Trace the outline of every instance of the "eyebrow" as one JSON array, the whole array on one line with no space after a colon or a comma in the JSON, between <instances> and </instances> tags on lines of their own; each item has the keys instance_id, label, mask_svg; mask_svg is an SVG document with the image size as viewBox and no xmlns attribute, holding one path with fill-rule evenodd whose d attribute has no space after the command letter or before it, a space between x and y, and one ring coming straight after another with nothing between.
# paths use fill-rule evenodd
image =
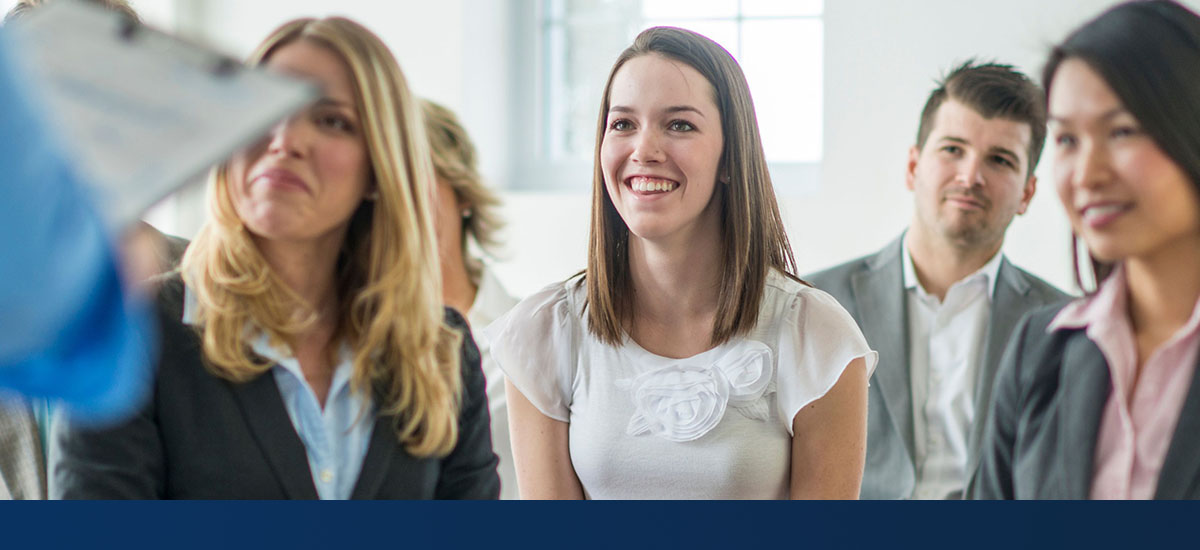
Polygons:
<instances>
[{"instance_id":1,"label":"eyebrow","mask_svg":"<svg viewBox=\"0 0 1200 550\"><path fill-rule=\"evenodd\" d=\"M706 118L704 114L697 108L687 105L679 105L675 106L671 106L663 109L664 112L670 114L681 112L692 112L704 118ZM634 109L630 107L621 105L614 105L609 108L609 112L634 113Z\"/></svg>"},{"instance_id":2,"label":"eyebrow","mask_svg":"<svg viewBox=\"0 0 1200 550\"><path fill-rule=\"evenodd\" d=\"M1003 147L991 147L989 150L990 153L1011 157L1011 160L1015 163L1019 162L1020 158L1015 152ZM950 136L940 138L939 142L950 142L963 145L971 145L967 140L961 138Z\"/></svg>"},{"instance_id":3,"label":"eyebrow","mask_svg":"<svg viewBox=\"0 0 1200 550\"><path fill-rule=\"evenodd\" d=\"M353 106L349 103L338 99L326 96L317 100L313 105L322 106L331 106L345 108L350 108Z\"/></svg>"},{"instance_id":4,"label":"eyebrow","mask_svg":"<svg viewBox=\"0 0 1200 550\"><path fill-rule=\"evenodd\" d=\"M1123 107L1118 106L1102 114L1099 118L1106 121L1123 114L1129 114L1128 110ZM1059 124L1067 123L1070 120L1062 117L1048 116L1048 122Z\"/></svg>"}]
</instances>

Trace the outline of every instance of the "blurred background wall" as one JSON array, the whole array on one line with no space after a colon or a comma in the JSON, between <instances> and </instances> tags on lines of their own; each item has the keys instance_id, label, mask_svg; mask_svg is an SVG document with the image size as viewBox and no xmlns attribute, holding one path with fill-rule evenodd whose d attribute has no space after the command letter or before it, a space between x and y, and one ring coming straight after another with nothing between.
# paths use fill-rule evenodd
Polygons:
<instances>
[{"instance_id":1,"label":"blurred background wall","mask_svg":"<svg viewBox=\"0 0 1200 550\"><path fill-rule=\"evenodd\" d=\"M1050 45L1113 2L1109 0L923 0L903 3L890 0L437 0L334 0L133 0L147 22L242 58L279 23L300 16L346 15L367 25L391 46L415 91L457 111L477 143L486 179L502 191L508 247L494 262L498 274L514 294L524 295L580 270L585 264L592 146L599 95L610 63L638 30L656 22L692 27L720 41L743 62L763 125L775 186L802 273L875 251L899 233L911 218L911 198L903 183L907 151L914 139L919 112L936 76L971 56L1014 64L1036 78ZM1068 226L1052 186L1050 158L1044 156L1037 173L1041 182L1029 212L1013 222L1004 250L1012 260L1064 289L1072 289ZM190 238L204 219L202 184L157 206L146 218L166 232ZM7 10L14 0L0 0L0 8Z\"/></svg>"}]
</instances>

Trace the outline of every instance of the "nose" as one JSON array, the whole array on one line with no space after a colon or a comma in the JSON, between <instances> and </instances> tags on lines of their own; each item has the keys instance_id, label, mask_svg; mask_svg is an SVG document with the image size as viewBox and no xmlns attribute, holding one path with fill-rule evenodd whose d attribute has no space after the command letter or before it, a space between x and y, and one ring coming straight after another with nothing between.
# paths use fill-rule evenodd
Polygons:
<instances>
[{"instance_id":1,"label":"nose","mask_svg":"<svg viewBox=\"0 0 1200 550\"><path fill-rule=\"evenodd\" d=\"M984 182L982 170L982 160L979 155L971 154L967 154L962 157L957 166L957 182L961 185L968 187L982 186Z\"/></svg>"},{"instance_id":2,"label":"nose","mask_svg":"<svg viewBox=\"0 0 1200 550\"><path fill-rule=\"evenodd\" d=\"M1074 186L1082 188L1094 188L1099 186L1109 178L1111 165L1108 151L1104 146L1096 144L1093 140L1082 140L1080 144L1080 153L1075 160L1071 182Z\"/></svg>"},{"instance_id":3,"label":"nose","mask_svg":"<svg viewBox=\"0 0 1200 550\"><path fill-rule=\"evenodd\" d=\"M647 129L639 132L635 138L634 149L630 159L640 164L662 162L666 159L662 150L660 137L657 131Z\"/></svg>"},{"instance_id":4,"label":"nose","mask_svg":"<svg viewBox=\"0 0 1200 550\"><path fill-rule=\"evenodd\" d=\"M302 124L298 114L281 122L274 127L269 135L268 154L297 157L302 155L304 138Z\"/></svg>"}]
</instances>

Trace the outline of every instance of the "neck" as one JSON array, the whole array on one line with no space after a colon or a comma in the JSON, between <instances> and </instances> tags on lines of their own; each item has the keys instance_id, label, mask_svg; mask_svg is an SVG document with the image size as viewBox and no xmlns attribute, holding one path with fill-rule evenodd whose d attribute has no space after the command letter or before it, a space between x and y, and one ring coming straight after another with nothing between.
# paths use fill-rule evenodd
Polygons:
<instances>
[{"instance_id":1,"label":"neck","mask_svg":"<svg viewBox=\"0 0 1200 550\"><path fill-rule=\"evenodd\" d=\"M723 248L718 227L712 223L710 228L680 238L652 241L630 236L630 269L634 293L635 324L638 318L662 323L681 318L701 318L715 314L719 292Z\"/></svg>"},{"instance_id":2,"label":"neck","mask_svg":"<svg viewBox=\"0 0 1200 550\"><path fill-rule=\"evenodd\" d=\"M919 283L926 292L936 296L941 300L952 285L982 268L999 252L1003 243L1002 238L996 242L978 245L967 246L928 235L921 229L919 223L915 221L911 225L904 245L908 248Z\"/></svg>"},{"instance_id":3,"label":"neck","mask_svg":"<svg viewBox=\"0 0 1200 550\"><path fill-rule=\"evenodd\" d=\"M1125 265L1129 302L1129 314L1135 332L1164 331L1170 335L1188 322L1200 297L1200 235L1165 246L1147 256L1127 259Z\"/></svg>"},{"instance_id":4,"label":"neck","mask_svg":"<svg viewBox=\"0 0 1200 550\"><path fill-rule=\"evenodd\" d=\"M467 270L461 244L456 241L453 245L440 248L439 252L442 277L443 299L444 303L466 316L472 307L478 290L477 286L471 279Z\"/></svg>"},{"instance_id":5,"label":"neck","mask_svg":"<svg viewBox=\"0 0 1200 550\"><path fill-rule=\"evenodd\" d=\"M336 263L343 235L300 242L273 240L253 237L259 249L274 273L290 290L298 295L318 316L317 324L301 335L296 335L299 340L314 332L329 332L337 323L336 315L338 300L336 285Z\"/></svg>"}]
</instances>

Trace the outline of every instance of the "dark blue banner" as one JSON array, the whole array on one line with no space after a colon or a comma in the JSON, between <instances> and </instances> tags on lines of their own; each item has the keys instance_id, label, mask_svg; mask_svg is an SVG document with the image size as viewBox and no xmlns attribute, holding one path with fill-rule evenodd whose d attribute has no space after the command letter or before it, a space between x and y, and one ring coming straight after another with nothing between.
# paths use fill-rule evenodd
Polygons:
<instances>
[{"instance_id":1,"label":"dark blue banner","mask_svg":"<svg viewBox=\"0 0 1200 550\"><path fill-rule=\"evenodd\" d=\"M257 548L535 548L751 548L765 549L850 547L995 548L1122 546L1129 548L1163 545L1197 546L1192 525L1200 515L1200 503L939 502L583 502L565 503L535 502L0 502L0 548Z\"/></svg>"}]
</instances>

